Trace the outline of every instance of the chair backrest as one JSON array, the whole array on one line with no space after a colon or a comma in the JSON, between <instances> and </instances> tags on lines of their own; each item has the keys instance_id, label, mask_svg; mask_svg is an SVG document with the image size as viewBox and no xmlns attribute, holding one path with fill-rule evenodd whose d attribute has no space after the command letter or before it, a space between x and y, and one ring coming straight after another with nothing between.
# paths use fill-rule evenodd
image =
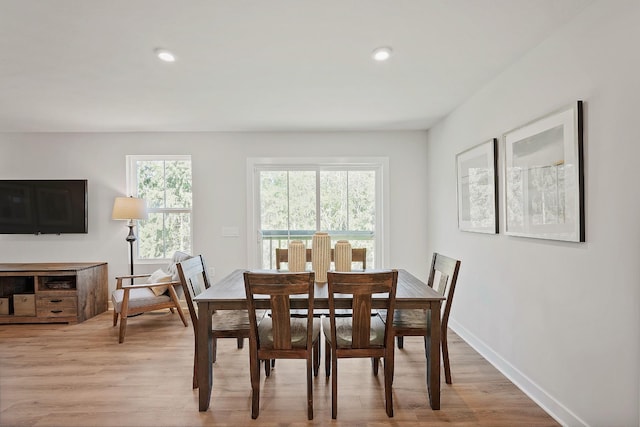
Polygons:
<instances>
[{"instance_id":1,"label":"chair backrest","mask_svg":"<svg viewBox=\"0 0 640 427\"><path fill-rule=\"evenodd\" d=\"M428 280L427 284L440 294L446 298L444 308L442 312L442 327L446 329L449 316L461 262L462 261L451 258L435 252L433 256Z\"/></svg>"},{"instance_id":2,"label":"chair backrest","mask_svg":"<svg viewBox=\"0 0 640 427\"><path fill-rule=\"evenodd\" d=\"M285 262L288 263L288 248L275 248L275 261L276 269L279 270L281 269L281 263ZM310 248L306 248L306 262L312 262L312 252Z\"/></svg>"},{"instance_id":3,"label":"chair backrest","mask_svg":"<svg viewBox=\"0 0 640 427\"><path fill-rule=\"evenodd\" d=\"M194 304L193 299L205 290L211 286L207 275L207 271L202 254L177 263L176 265L184 293L185 298L188 306L193 327L196 332L197 319L197 311Z\"/></svg>"},{"instance_id":4,"label":"chair backrest","mask_svg":"<svg viewBox=\"0 0 640 427\"><path fill-rule=\"evenodd\" d=\"M273 273L244 271L244 278L245 288L248 304L250 331L251 336L257 340L258 350L261 350L256 313L256 300L263 296L268 296L273 339L271 351L280 351L283 355L288 351L293 351L291 320L291 297L295 295L303 295L308 297L307 330L307 349L311 349L313 329L314 286L315 276L313 272L290 273Z\"/></svg>"},{"instance_id":5,"label":"chair backrest","mask_svg":"<svg viewBox=\"0 0 640 427\"><path fill-rule=\"evenodd\" d=\"M371 329L372 322L377 321L378 315L372 317L372 306L374 294L386 294L385 307L388 318L393 318L398 274L397 270L385 270L367 273L357 272L340 273L334 272L327 272L329 305L331 329L331 343L337 343L337 349L341 346L342 339L338 340L336 323L335 294L342 294L351 295L353 299L351 307L352 311L351 323L352 327L351 349L364 349L373 348L372 342ZM385 322L384 327L384 345L392 343L393 337L390 330L392 322Z\"/></svg>"},{"instance_id":6,"label":"chair backrest","mask_svg":"<svg viewBox=\"0 0 640 427\"><path fill-rule=\"evenodd\" d=\"M366 248L352 248L352 262L358 262L362 263L362 269L366 271ZM275 259L276 269L280 271L282 262L288 262L288 248L276 248L275 251L276 254ZM312 249L308 248L306 250L306 262L312 262ZM334 250L332 247L331 252L331 261L334 261Z\"/></svg>"},{"instance_id":7,"label":"chair backrest","mask_svg":"<svg viewBox=\"0 0 640 427\"><path fill-rule=\"evenodd\" d=\"M362 263L362 269L366 271L366 248L352 248L352 262L358 262ZM331 261L335 261L334 258L334 249L332 249L331 252Z\"/></svg>"}]
</instances>

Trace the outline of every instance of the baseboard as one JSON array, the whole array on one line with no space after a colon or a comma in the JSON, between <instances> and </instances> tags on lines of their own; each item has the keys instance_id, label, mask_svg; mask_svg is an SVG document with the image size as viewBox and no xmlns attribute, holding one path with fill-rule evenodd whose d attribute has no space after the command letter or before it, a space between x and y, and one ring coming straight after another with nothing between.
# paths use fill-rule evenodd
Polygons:
<instances>
[{"instance_id":1,"label":"baseboard","mask_svg":"<svg viewBox=\"0 0 640 427\"><path fill-rule=\"evenodd\" d=\"M588 426L585 422L567 408L561 403L555 399L524 374L488 346L481 340L453 319L450 319L448 325L451 329L498 370L552 417L558 422L564 426Z\"/></svg>"}]
</instances>

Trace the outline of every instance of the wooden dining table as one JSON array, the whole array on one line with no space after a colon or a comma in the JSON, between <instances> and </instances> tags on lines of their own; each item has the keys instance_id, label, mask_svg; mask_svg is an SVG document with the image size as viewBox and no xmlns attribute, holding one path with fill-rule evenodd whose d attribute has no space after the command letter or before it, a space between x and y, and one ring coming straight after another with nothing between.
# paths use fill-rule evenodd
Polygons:
<instances>
[{"instance_id":1,"label":"wooden dining table","mask_svg":"<svg viewBox=\"0 0 640 427\"><path fill-rule=\"evenodd\" d=\"M196 346L198 365L197 373L199 388L199 411L205 411L209 408L213 383L212 324L212 313L216 310L235 310L248 308L244 284L243 269L238 269L233 272L195 297L199 314L198 318ZM396 309L430 309L431 325L430 339L426 340L426 378L430 407L435 410L440 409L440 373L441 303L445 298L424 283L405 270L399 269L396 296ZM328 310L328 287L326 283L316 283L314 293L314 309ZM335 297L336 308L350 308L351 296ZM302 309L307 307L308 301L304 298L291 299L291 308ZM268 309L269 299L262 301L256 301L257 308ZM373 301L373 308L384 308L382 296L378 302Z\"/></svg>"}]
</instances>

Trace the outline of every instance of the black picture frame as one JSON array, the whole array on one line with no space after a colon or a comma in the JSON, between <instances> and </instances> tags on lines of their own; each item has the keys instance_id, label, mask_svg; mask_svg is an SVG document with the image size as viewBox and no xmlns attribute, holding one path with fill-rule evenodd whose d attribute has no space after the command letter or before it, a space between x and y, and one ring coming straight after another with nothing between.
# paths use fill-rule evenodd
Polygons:
<instances>
[{"instance_id":1,"label":"black picture frame","mask_svg":"<svg viewBox=\"0 0 640 427\"><path fill-rule=\"evenodd\" d=\"M497 150L498 140L494 138L466 150L456 155L457 185L458 215L458 227L460 231L494 234L498 234L498 203Z\"/></svg>"},{"instance_id":2,"label":"black picture frame","mask_svg":"<svg viewBox=\"0 0 640 427\"><path fill-rule=\"evenodd\" d=\"M505 133L503 137L505 158L504 165L504 204L505 234L515 236L585 243L584 181L583 148L583 101L578 101L573 104Z\"/></svg>"}]
</instances>

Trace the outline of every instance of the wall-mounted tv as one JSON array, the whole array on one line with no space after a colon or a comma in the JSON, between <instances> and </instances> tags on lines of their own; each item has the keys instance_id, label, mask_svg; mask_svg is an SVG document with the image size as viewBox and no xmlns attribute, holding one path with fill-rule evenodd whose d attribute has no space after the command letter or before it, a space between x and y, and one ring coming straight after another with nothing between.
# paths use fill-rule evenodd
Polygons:
<instances>
[{"instance_id":1,"label":"wall-mounted tv","mask_svg":"<svg viewBox=\"0 0 640 427\"><path fill-rule=\"evenodd\" d=\"M0 234L47 234L88 233L88 207L87 180L0 180Z\"/></svg>"}]
</instances>

